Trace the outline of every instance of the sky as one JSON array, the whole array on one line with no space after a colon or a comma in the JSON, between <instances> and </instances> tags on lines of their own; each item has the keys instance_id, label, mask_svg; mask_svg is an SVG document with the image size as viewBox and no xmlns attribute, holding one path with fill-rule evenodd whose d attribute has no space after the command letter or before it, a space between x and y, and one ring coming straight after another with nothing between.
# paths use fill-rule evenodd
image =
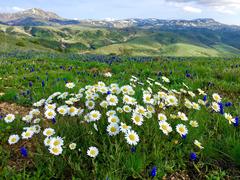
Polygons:
<instances>
[{"instance_id":1,"label":"sky","mask_svg":"<svg viewBox=\"0 0 240 180\"><path fill-rule=\"evenodd\" d=\"M171 19L185 19L208 18L212 18L222 23L240 25L240 0L0 0L0 12L16 12L32 8L40 8L44 10L52 11L65 18L74 19L107 19L109 18L114 19L137 18L148 18Z\"/></svg>"}]
</instances>

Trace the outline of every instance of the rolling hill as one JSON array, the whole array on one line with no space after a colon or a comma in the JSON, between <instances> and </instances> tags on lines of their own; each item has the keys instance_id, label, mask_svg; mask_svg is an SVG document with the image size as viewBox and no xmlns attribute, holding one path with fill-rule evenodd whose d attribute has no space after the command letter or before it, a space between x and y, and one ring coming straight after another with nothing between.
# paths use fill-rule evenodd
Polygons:
<instances>
[{"instance_id":1,"label":"rolling hill","mask_svg":"<svg viewBox=\"0 0 240 180\"><path fill-rule=\"evenodd\" d=\"M148 19L107 20L80 20L82 21L65 19L52 12L46 12L42 10L34 8L29 10L12 14L0 14L0 19L1 23L0 28L1 49L0 52L6 52L18 50L25 51L33 50L37 51L70 53L87 54L112 54L121 55L144 56L240 56L240 28L237 26L231 26L219 23L211 19L198 19L189 21L185 20L170 20Z\"/></svg>"}]
</instances>

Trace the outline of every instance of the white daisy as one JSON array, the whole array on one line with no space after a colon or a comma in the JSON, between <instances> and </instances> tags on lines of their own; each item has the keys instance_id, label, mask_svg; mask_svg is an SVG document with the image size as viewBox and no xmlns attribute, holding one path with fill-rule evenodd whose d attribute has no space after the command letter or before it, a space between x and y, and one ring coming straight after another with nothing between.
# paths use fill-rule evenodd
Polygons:
<instances>
[{"instance_id":1,"label":"white daisy","mask_svg":"<svg viewBox=\"0 0 240 180\"><path fill-rule=\"evenodd\" d=\"M50 145L51 147L62 146L64 142L62 138L58 136L56 137L52 137L50 143Z\"/></svg>"},{"instance_id":2,"label":"white daisy","mask_svg":"<svg viewBox=\"0 0 240 180\"><path fill-rule=\"evenodd\" d=\"M118 104L118 100L117 96L111 94L107 96L106 99L109 105L112 106L116 106Z\"/></svg>"},{"instance_id":3,"label":"white daisy","mask_svg":"<svg viewBox=\"0 0 240 180\"><path fill-rule=\"evenodd\" d=\"M26 130L28 131L22 132L21 137L22 135L22 139L28 139L32 138L32 137L34 134L34 132L30 130Z\"/></svg>"},{"instance_id":4,"label":"white daisy","mask_svg":"<svg viewBox=\"0 0 240 180\"><path fill-rule=\"evenodd\" d=\"M116 111L114 110L110 110L106 112L107 117L108 116L111 116L116 115Z\"/></svg>"},{"instance_id":5,"label":"white daisy","mask_svg":"<svg viewBox=\"0 0 240 180\"><path fill-rule=\"evenodd\" d=\"M205 149L204 148L198 140L194 140L194 144L201 149Z\"/></svg>"},{"instance_id":6,"label":"white daisy","mask_svg":"<svg viewBox=\"0 0 240 180\"><path fill-rule=\"evenodd\" d=\"M73 117L74 115L75 117L78 113L78 109L76 107L72 106L68 108L68 114Z\"/></svg>"},{"instance_id":7,"label":"white daisy","mask_svg":"<svg viewBox=\"0 0 240 180\"><path fill-rule=\"evenodd\" d=\"M166 115L161 113L159 113L158 116L158 120L161 121L166 121L167 119Z\"/></svg>"},{"instance_id":8,"label":"white daisy","mask_svg":"<svg viewBox=\"0 0 240 180\"><path fill-rule=\"evenodd\" d=\"M101 107L106 108L108 107L108 102L104 100L104 102L103 100L100 104Z\"/></svg>"},{"instance_id":9,"label":"white daisy","mask_svg":"<svg viewBox=\"0 0 240 180\"><path fill-rule=\"evenodd\" d=\"M50 153L57 156L58 155L62 154L63 149L62 148L61 146L53 146L49 148Z\"/></svg>"},{"instance_id":10,"label":"white daisy","mask_svg":"<svg viewBox=\"0 0 240 180\"><path fill-rule=\"evenodd\" d=\"M199 104L195 103L194 101L192 104L193 109L198 110L200 110L200 108Z\"/></svg>"},{"instance_id":11,"label":"white daisy","mask_svg":"<svg viewBox=\"0 0 240 180\"><path fill-rule=\"evenodd\" d=\"M69 149L72 150L76 149L76 143L73 143L69 144Z\"/></svg>"},{"instance_id":12,"label":"white daisy","mask_svg":"<svg viewBox=\"0 0 240 180\"><path fill-rule=\"evenodd\" d=\"M89 113L89 117L91 121L98 121L101 117L101 113L98 111L94 110Z\"/></svg>"},{"instance_id":13,"label":"white daisy","mask_svg":"<svg viewBox=\"0 0 240 180\"><path fill-rule=\"evenodd\" d=\"M86 107L90 110L94 109L95 105L94 101L90 100L87 100L85 103Z\"/></svg>"},{"instance_id":14,"label":"white daisy","mask_svg":"<svg viewBox=\"0 0 240 180\"><path fill-rule=\"evenodd\" d=\"M66 87L70 89L74 88L75 86L75 84L71 82L67 83L66 83L65 87Z\"/></svg>"},{"instance_id":15,"label":"white daisy","mask_svg":"<svg viewBox=\"0 0 240 180\"><path fill-rule=\"evenodd\" d=\"M152 95L150 94L143 94L143 102L146 104L153 104L154 103L154 99L151 98Z\"/></svg>"},{"instance_id":16,"label":"white daisy","mask_svg":"<svg viewBox=\"0 0 240 180\"><path fill-rule=\"evenodd\" d=\"M220 112L220 107L218 103L214 102L212 102L212 106L211 106L214 111L216 112Z\"/></svg>"},{"instance_id":17,"label":"white daisy","mask_svg":"<svg viewBox=\"0 0 240 180\"><path fill-rule=\"evenodd\" d=\"M43 135L47 136L48 137L49 137L55 134L55 130L51 128L47 128L43 131Z\"/></svg>"},{"instance_id":18,"label":"white daisy","mask_svg":"<svg viewBox=\"0 0 240 180\"><path fill-rule=\"evenodd\" d=\"M135 131L131 130L129 132L128 130L126 134L125 135L125 139L126 139L128 144L133 145L137 145L137 144L139 141L139 137L137 133Z\"/></svg>"},{"instance_id":19,"label":"white daisy","mask_svg":"<svg viewBox=\"0 0 240 180\"><path fill-rule=\"evenodd\" d=\"M235 118L233 118L231 114L227 113L224 113L224 116L227 121L228 119L229 124L235 123Z\"/></svg>"},{"instance_id":20,"label":"white daisy","mask_svg":"<svg viewBox=\"0 0 240 180\"><path fill-rule=\"evenodd\" d=\"M44 140L44 145L46 146L50 146L51 138L50 137L46 137Z\"/></svg>"},{"instance_id":21,"label":"white daisy","mask_svg":"<svg viewBox=\"0 0 240 180\"><path fill-rule=\"evenodd\" d=\"M87 155L93 158L95 158L99 153L99 152L98 148L92 146L88 148Z\"/></svg>"},{"instance_id":22,"label":"white daisy","mask_svg":"<svg viewBox=\"0 0 240 180\"><path fill-rule=\"evenodd\" d=\"M25 122L30 123L32 121L33 117L33 116L29 114L25 116L21 119Z\"/></svg>"},{"instance_id":23,"label":"white daisy","mask_svg":"<svg viewBox=\"0 0 240 180\"><path fill-rule=\"evenodd\" d=\"M132 118L131 118L133 121L133 123L139 126L141 126L143 123L143 116L142 115L137 113L133 113L132 116Z\"/></svg>"},{"instance_id":24,"label":"white daisy","mask_svg":"<svg viewBox=\"0 0 240 180\"><path fill-rule=\"evenodd\" d=\"M44 112L46 118L49 119L54 119L56 115L56 112L54 110L50 109L46 111L45 110L45 114Z\"/></svg>"},{"instance_id":25,"label":"white daisy","mask_svg":"<svg viewBox=\"0 0 240 180\"><path fill-rule=\"evenodd\" d=\"M17 135L11 135L8 140L8 143L11 145L17 143L20 139L21 138Z\"/></svg>"},{"instance_id":26,"label":"white daisy","mask_svg":"<svg viewBox=\"0 0 240 180\"><path fill-rule=\"evenodd\" d=\"M199 125L197 121L190 121L190 123L189 124L193 127L198 127Z\"/></svg>"},{"instance_id":27,"label":"white daisy","mask_svg":"<svg viewBox=\"0 0 240 180\"><path fill-rule=\"evenodd\" d=\"M108 117L108 122L111 123L119 123L120 120L119 120L118 116L114 115Z\"/></svg>"},{"instance_id":28,"label":"white daisy","mask_svg":"<svg viewBox=\"0 0 240 180\"><path fill-rule=\"evenodd\" d=\"M163 133L167 135L171 132L172 132L172 128L169 123L168 123L165 121L159 121L159 126L161 131L162 130Z\"/></svg>"},{"instance_id":29,"label":"white daisy","mask_svg":"<svg viewBox=\"0 0 240 180\"><path fill-rule=\"evenodd\" d=\"M131 130L131 126L126 125L126 124L121 122L120 129L121 132L125 133L130 130Z\"/></svg>"},{"instance_id":30,"label":"white daisy","mask_svg":"<svg viewBox=\"0 0 240 180\"><path fill-rule=\"evenodd\" d=\"M215 101L219 103L220 101L221 103L221 99L222 99L219 94L215 93L212 95L212 96Z\"/></svg>"},{"instance_id":31,"label":"white daisy","mask_svg":"<svg viewBox=\"0 0 240 180\"><path fill-rule=\"evenodd\" d=\"M187 134L188 132L188 130L186 126L182 124L178 124L176 127L176 131L182 136Z\"/></svg>"},{"instance_id":32,"label":"white daisy","mask_svg":"<svg viewBox=\"0 0 240 180\"><path fill-rule=\"evenodd\" d=\"M186 121L188 120L188 118L185 113L181 112L178 112L178 116L181 120Z\"/></svg>"},{"instance_id":33,"label":"white daisy","mask_svg":"<svg viewBox=\"0 0 240 180\"><path fill-rule=\"evenodd\" d=\"M57 111L58 113L64 116L65 115L67 114L68 110L68 106L64 105L59 107L58 106Z\"/></svg>"},{"instance_id":34,"label":"white daisy","mask_svg":"<svg viewBox=\"0 0 240 180\"><path fill-rule=\"evenodd\" d=\"M4 119L6 123L10 123L14 121L15 119L15 115L11 114L10 114L6 115L6 117Z\"/></svg>"},{"instance_id":35,"label":"white daisy","mask_svg":"<svg viewBox=\"0 0 240 180\"><path fill-rule=\"evenodd\" d=\"M178 105L178 101L176 97L172 95L170 95L166 97L166 104L169 106L177 106Z\"/></svg>"},{"instance_id":36,"label":"white daisy","mask_svg":"<svg viewBox=\"0 0 240 180\"><path fill-rule=\"evenodd\" d=\"M123 106L123 111L127 113L131 112L132 110L132 108L130 106L126 105Z\"/></svg>"},{"instance_id":37,"label":"white daisy","mask_svg":"<svg viewBox=\"0 0 240 180\"><path fill-rule=\"evenodd\" d=\"M45 110L55 110L56 108L56 104L46 104L45 106Z\"/></svg>"},{"instance_id":38,"label":"white daisy","mask_svg":"<svg viewBox=\"0 0 240 180\"><path fill-rule=\"evenodd\" d=\"M116 123L112 123L107 126L107 131L110 136L114 136L118 134L119 134L120 129L119 128L118 124Z\"/></svg>"}]
</instances>

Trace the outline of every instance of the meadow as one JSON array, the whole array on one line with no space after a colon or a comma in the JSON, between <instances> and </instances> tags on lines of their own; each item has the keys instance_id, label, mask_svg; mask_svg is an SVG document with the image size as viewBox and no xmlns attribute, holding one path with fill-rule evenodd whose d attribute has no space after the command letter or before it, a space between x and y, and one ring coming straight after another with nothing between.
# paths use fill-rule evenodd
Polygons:
<instances>
[{"instance_id":1,"label":"meadow","mask_svg":"<svg viewBox=\"0 0 240 180\"><path fill-rule=\"evenodd\" d=\"M52 55L48 54L31 55L31 53L21 54L15 53L1 55L0 64L0 152L0 179L107 179L111 180L120 179L240 179L240 134L238 122L238 118L240 111L240 58L202 58L144 57L92 56L77 55L67 56L59 54Z\"/></svg>"}]
</instances>

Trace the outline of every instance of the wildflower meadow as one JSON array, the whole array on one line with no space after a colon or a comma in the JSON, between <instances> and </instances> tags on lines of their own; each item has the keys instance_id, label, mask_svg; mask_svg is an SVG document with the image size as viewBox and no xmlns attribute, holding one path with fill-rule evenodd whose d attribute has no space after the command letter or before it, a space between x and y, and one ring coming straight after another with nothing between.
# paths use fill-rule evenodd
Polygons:
<instances>
[{"instance_id":1,"label":"wildflower meadow","mask_svg":"<svg viewBox=\"0 0 240 180\"><path fill-rule=\"evenodd\" d=\"M204 58L141 58L119 57L115 58L107 56L95 57L90 61L69 59L65 57L15 58L2 55L0 62L0 105L2 104L0 111L0 146L1 150L0 161L0 179L107 179L111 180L125 179L217 179L240 178L240 133L239 129L240 103L239 99L240 91L240 62L238 58L227 59L215 58L208 59Z\"/></svg>"}]
</instances>

